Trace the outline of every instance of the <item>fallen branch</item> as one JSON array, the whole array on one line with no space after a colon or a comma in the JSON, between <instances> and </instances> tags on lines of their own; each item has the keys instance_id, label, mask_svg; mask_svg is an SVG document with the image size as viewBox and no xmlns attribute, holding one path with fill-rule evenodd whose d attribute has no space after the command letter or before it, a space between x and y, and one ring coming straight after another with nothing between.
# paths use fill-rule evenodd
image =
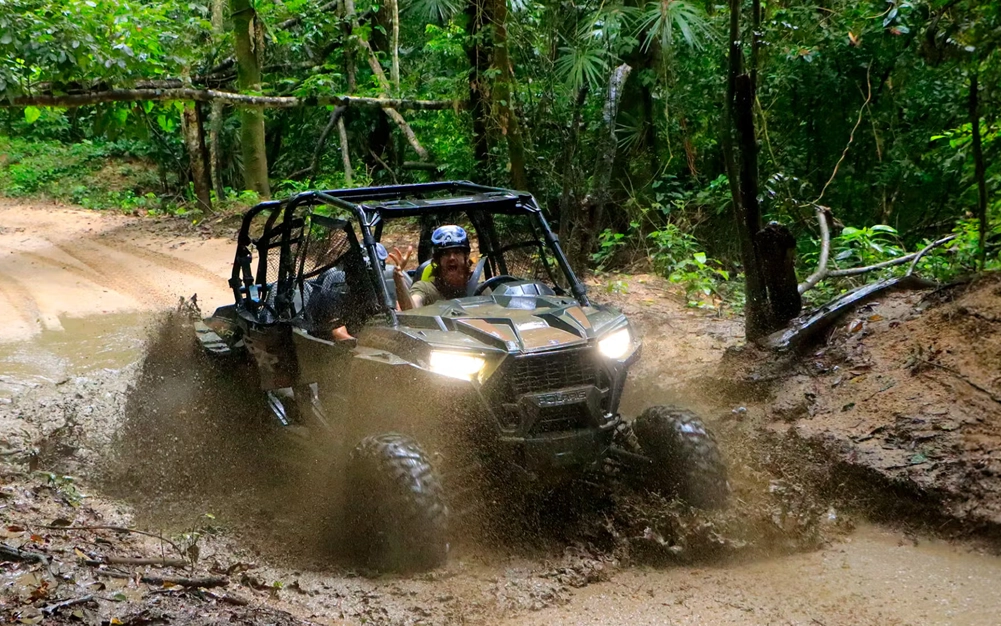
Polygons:
<instances>
[{"instance_id":1,"label":"fallen branch","mask_svg":"<svg viewBox=\"0 0 1001 626\"><path fill-rule=\"evenodd\" d=\"M830 232L828 224L827 215L830 209L820 205L816 205L816 210L821 233L821 250L817 270L806 279L806 281L798 286L798 292L802 294L815 286L823 279L827 272L830 248Z\"/></svg>"},{"instance_id":2,"label":"fallen branch","mask_svg":"<svg viewBox=\"0 0 1001 626\"><path fill-rule=\"evenodd\" d=\"M143 575L139 577L140 582L156 585L173 585L185 587L195 587L210 588L214 587L227 586L230 582L228 578L223 576L210 576L198 578L171 577L167 576L147 575ZM120 579L133 579L131 574L109 570L97 570L94 575Z\"/></svg>"},{"instance_id":3,"label":"fallen branch","mask_svg":"<svg viewBox=\"0 0 1001 626\"><path fill-rule=\"evenodd\" d=\"M422 161L430 161L430 156L426 149L421 145L409 124L405 120L398 112L399 107L390 105L382 107L384 111L399 127ZM383 92L388 95L392 93L389 82L371 47L367 41L359 40L360 46L366 50L369 65L377 79Z\"/></svg>"},{"instance_id":4,"label":"fallen branch","mask_svg":"<svg viewBox=\"0 0 1001 626\"><path fill-rule=\"evenodd\" d=\"M218 594L207 590L204 595L215 600L226 603L238 606L246 606L251 603L248 599L238 596L230 594Z\"/></svg>"},{"instance_id":5,"label":"fallen branch","mask_svg":"<svg viewBox=\"0 0 1001 626\"><path fill-rule=\"evenodd\" d=\"M178 559L118 557L110 556L99 559L86 559L84 563L90 566L113 565L156 566L167 567L186 567L190 565L189 561Z\"/></svg>"},{"instance_id":6,"label":"fallen branch","mask_svg":"<svg viewBox=\"0 0 1001 626\"><path fill-rule=\"evenodd\" d=\"M54 603L46 606L41 609L42 614L51 615L63 608L86 603L91 601L94 599L92 595L87 595L81 597Z\"/></svg>"},{"instance_id":7,"label":"fallen branch","mask_svg":"<svg viewBox=\"0 0 1001 626\"><path fill-rule=\"evenodd\" d=\"M382 159L371 149L369 149L369 153L378 164L383 167L384 170L389 173L393 180L395 185L399 183L398 179L394 171L390 168L386 162Z\"/></svg>"},{"instance_id":8,"label":"fallen branch","mask_svg":"<svg viewBox=\"0 0 1001 626\"><path fill-rule=\"evenodd\" d=\"M87 531L108 530L116 532L138 534L154 538L166 543L172 547L179 554L184 554L184 551L176 544L160 535L145 531L125 527L105 525L81 526L41 525L31 525L34 527L55 530L70 531L74 530L79 531Z\"/></svg>"},{"instance_id":9,"label":"fallen branch","mask_svg":"<svg viewBox=\"0 0 1001 626\"><path fill-rule=\"evenodd\" d=\"M821 250L817 270L798 286L798 290L801 295L814 287L825 278L854 276L911 262L909 269L905 275L910 276L914 271L918 262L927 252L956 238L954 234L934 241L921 250L879 263L861 267L832 270L828 269L828 263L830 251L830 230L827 222L829 209L817 204L817 211L821 234Z\"/></svg>"},{"instance_id":10,"label":"fallen branch","mask_svg":"<svg viewBox=\"0 0 1001 626\"><path fill-rule=\"evenodd\" d=\"M955 239L958 236L954 234L935 241L929 244L915 255L905 275L911 275L914 271L921 258L928 252L934 248Z\"/></svg>"},{"instance_id":11,"label":"fallen branch","mask_svg":"<svg viewBox=\"0 0 1001 626\"><path fill-rule=\"evenodd\" d=\"M49 560L47 556L40 553L24 550L6 544L0 543L0 561L12 561L35 562L46 564Z\"/></svg>"},{"instance_id":12,"label":"fallen branch","mask_svg":"<svg viewBox=\"0 0 1001 626\"><path fill-rule=\"evenodd\" d=\"M291 96L258 96L208 89L182 88L170 88L138 89L110 89L86 93L61 95L49 94L16 97L0 101L0 107L49 106L64 107L77 107L112 102L166 101L229 102L236 105L253 106L272 108L295 108L305 106L324 105L373 107L396 111L401 110L441 110L465 107L464 103L441 100L411 100L405 99L338 96L319 96L302 98Z\"/></svg>"}]
</instances>

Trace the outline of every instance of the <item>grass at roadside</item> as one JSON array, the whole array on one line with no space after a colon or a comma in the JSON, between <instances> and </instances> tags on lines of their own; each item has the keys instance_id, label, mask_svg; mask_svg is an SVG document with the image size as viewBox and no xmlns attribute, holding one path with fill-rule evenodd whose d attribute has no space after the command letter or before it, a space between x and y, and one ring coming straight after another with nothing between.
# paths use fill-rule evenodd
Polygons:
<instances>
[{"instance_id":1,"label":"grass at roadside","mask_svg":"<svg viewBox=\"0 0 1001 626\"><path fill-rule=\"evenodd\" d=\"M81 206L88 209L115 210L137 215L170 215L199 217L201 213L195 206L190 192L180 194L173 190L185 187L172 179L173 175L163 171L151 160L134 151L132 142L98 142L84 141L71 143L49 140L28 140L0 135L0 195L11 197L40 197ZM257 197L251 192L237 193L227 189L227 196L217 209L241 208L256 203Z\"/></svg>"}]
</instances>

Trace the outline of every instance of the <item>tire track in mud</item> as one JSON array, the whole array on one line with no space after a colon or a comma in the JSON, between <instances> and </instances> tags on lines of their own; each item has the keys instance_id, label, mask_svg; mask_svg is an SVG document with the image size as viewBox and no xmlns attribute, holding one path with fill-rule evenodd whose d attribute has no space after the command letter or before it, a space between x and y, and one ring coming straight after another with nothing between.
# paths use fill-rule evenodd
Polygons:
<instances>
[{"instance_id":1,"label":"tire track in mud","mask_svg":"<svg viewBox=\"0 0 1001 626\"><path fill-rule=\"evenodd\" d=\"M80 271L84 277L103 286L125 295L131 296L143 305L172 304L173 294L161 288L143 272L135 268L135 264L115 263L110 261L110 255L116 251L112 248L78 241L71 246L54 242L50 242L53 247L91 270L88 272L79 268L69 269L74 266L65 265L66 270L76 274ZM91 271L102 279L97 281ZM131 256L123 252L118 253ZM110 267L113 271L107 271Z\"/></svg>"},{"instance_id":2,"label":"tire track in mud","mask_svg":"<svg viewBox=\"0 0 1001 626\"><path fill-rule=\"evenodd\" d=\"M10 275L0 271L0 295L9 301L15 313L32 328L45 327L41 311L36 300L29 290Z\"/></svg>"},{"instance_id":3,"label":"tire track in mud","mask_svg":"<svg viewBox=\"0 0 1001 626\"><path fill-rule=\"evenodd\" d=\"M109 248L144 259L154 264L185 275L207 281L211 283L218 283L226 278L197 264L167 253L157 251L127 241L117 236L104 236L100 240L106 242Z\"/></svg>"}]
</instances>

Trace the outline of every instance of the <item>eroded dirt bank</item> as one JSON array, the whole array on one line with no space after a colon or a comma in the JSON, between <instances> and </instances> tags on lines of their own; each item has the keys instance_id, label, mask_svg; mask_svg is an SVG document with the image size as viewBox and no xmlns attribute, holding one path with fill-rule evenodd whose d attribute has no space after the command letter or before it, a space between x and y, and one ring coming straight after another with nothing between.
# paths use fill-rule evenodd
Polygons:
<instances>
[{"instance_id":1,"label":"eroded dirt bank","mask_svg":"<svg viewBox=\"0 0 1001 626\"><path fill-rule=\"evenodd\" d=\"M987 402L999 381L989 376L998 302L978 295L995 288L985 284L935 294L898 294L840 325L829 343L807 358L781 364L727 351L740 343L740 322L686 309L667 284L655 277L627 276L628 294L607 293L599 280L592 291L623 306L644 335L644 355L631 380L623 410L632 415L651 403L680 402L698 410L719 430L734 475L734 508L710 515L628 493L582 494L584 515L560 518L559 528L528 527L522 534L458 536L448 568L420 576L367 578L354 571L318 533L330 525L310 483L294 477L295 461L252 429L234 433L198 400L195 386L164 395L170 416L127 415L128 394L143 351L165 326L150 313L196 291L201 301L224 300L231 245L209 233L175 234L174 226L53 207L29 209L0 205L5 290L0 301L21 319L0 349L1 542L24 551L0 557L0 610L5 618L31 623L193 623L456 624L465 623L993 624L1001 603L993 592L1001 561L971 545L865 525L865 512L883 510L895 484L927 519L989 520L997 476L988 470L999 435L997 406ZM830 485L846 475L843 466L886 476L887 486L847 495ZM108 483L109 465L124 454L142 480ZM110 562L130 558L186 560L194 565L160 567ZM971 332L981 338L973 360L964 349ZM108 526L146 530L165 539L111 530ZM122 448L122 436L138 427L141 436ZM912 363L909 342L922 347Z\"/></svg>"}]
</instances>

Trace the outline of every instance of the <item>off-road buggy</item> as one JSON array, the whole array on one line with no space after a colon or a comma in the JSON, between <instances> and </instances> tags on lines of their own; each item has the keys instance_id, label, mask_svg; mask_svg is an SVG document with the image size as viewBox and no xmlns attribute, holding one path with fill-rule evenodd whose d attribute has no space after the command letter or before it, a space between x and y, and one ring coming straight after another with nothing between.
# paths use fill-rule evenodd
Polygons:
<instances>
[{"instance_id":1,"label":"off-road buggy","mask_svg":"<svg viewBox=\"0 0 1001 626\"><path fill-rule=\"evenodd\" d=\"M590 301L535 200L530 194L457 182L310 192L253 206L242 220L230 283L236 300L196 326L204 350L217 357L248 359L256 366L262 394L279 424L330 434L331 455L344 462L348 523L366 531L356 545L368 563L380 568L427 568L441 564L447 555L449 509L468 492L499 484L547 490L571 480L599 475L607 465L698 506L719 506L728 494L726 471L712 435L698 418L688 411L663 406L650 408L629 425L617 413L628 367L639 357L640 344L622 312ZM398 312L394 287L379 244L409 232L422 264L410 273L417 279L426 274L432 229L446 223L464 225L472 234L473 269L466 296ZM355 340L334 341L331 329L345 327Z\"/></svg>"}]
</instances>

